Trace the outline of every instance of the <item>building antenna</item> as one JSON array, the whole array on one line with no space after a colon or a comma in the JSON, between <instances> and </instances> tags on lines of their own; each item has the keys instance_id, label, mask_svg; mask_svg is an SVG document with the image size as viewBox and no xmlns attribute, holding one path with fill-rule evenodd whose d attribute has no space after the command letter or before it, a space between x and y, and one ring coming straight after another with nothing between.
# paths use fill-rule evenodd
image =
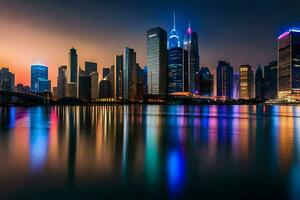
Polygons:
<instances>
[{"instance_id":1,"label":"building antenna","mask_svg":"<svg viewBox=\"0 0 300 200\"><path fill-rule=\"evenodd\" d=\"M176 14L174 10L173 15L173 29L176 30Z\"/></svg>"}]
</instances>

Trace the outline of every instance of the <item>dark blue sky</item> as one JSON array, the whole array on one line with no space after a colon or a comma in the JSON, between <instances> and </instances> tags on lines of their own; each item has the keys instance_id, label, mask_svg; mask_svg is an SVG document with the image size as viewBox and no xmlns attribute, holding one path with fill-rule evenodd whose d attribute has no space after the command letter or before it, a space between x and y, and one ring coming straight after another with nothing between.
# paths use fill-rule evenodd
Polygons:
<instances>
[{"instance_id":1,"label":"dark blue sky","mask_svg":"<svg viewBox=\"0 0 300 200\"><path fill-rule=\"evenodd\" d=\"M146 64L146 49L145 36L146 30L154 26L161 26L169 32L172 27L172 12L176 10L178 31L182 34L190 19L194 31L198 32L199 38L201 64L214 68L218 60L226 60L232 63L235 68L246 63L256 66L260 64L265 65L270 61L276 59L277 36L289 27L294 26L300 26L300 1L292 0L204 0L191 1L187 0L182 1L156 0L146 1L134 0L12 0L0 0L0 21L2 36L0 32L0 42L12 40L18 37L19 48L29 44L21 41L31 38L32 48L37 48L37 44L33 44L35 38L38 44L48 48L52 55L51 60L58 60L53 65L66 64L68 58L62 59L61 55L55 54L66 54L71 46L75 46L78 50L82 60L90 59L98 61L102 67L113 64L113 57L115 53L122 53L123 47L129 46L137 49L138 60L142 65ZM23 29L31 30L32 34L24 32L24 37L22 37ZM18 32L17 36L11 34L12 28ZM5 55L6 62L1 64L8 64L9 55ZM0 53L6 52L1 44ZM49 59L45 59L48 65L52 65ZM39 59L43 60L45 55L41 54ZM44 51L41 47L38 51L31 50L37 52ZM65 40L68 42L56 42ZM53 66L56 71L57 66Z\"/></svg>"}]
</instances>

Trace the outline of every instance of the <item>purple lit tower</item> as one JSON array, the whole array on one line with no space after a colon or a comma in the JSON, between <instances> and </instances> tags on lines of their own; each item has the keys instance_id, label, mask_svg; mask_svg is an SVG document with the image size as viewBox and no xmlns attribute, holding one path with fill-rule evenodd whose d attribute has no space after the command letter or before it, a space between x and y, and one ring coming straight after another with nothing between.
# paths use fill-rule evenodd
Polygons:
<instances>
[{"instance_id":1,"label":"purple lit tower","mask_svg":"<svg viewBox=\"0 0 300 200\"><path fill-rule=\"evenodd\" d=\"M188 51L188 84L189 92L195 93L195 81L196 71L200 70L199 69L199 63L200 61L199 56L198 37L197 33L192 31L192 29L190 24L189 22L189 26L185 33L184 39L183 42L183 48Z\"/></svg>"}]
</instances>

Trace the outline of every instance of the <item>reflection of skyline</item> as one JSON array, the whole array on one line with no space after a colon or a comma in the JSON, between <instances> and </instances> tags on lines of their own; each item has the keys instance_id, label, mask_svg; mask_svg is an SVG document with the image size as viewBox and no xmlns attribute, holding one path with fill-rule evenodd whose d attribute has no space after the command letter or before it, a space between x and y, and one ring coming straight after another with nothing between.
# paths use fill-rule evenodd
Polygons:
<instances>
[{"instance_id":1,"label":"reflection of skyline","mask_svg":"<svg viewBox=\"0 0 300 200\"><path fill-rule=\"evenodd\" d=\"M23 168L17 173L8 173L3 176L16 178L31 174L49 173L50 175L61 174L60 178L73 187L97 182L103 184L108 180L123 180L124 184L145 178L145 184L154 190L164 181L170 191L183 192L190 180L205 181L205 178L228 165L239 172L257 169L257 173L265 172L273 176L277 174L298 174L294 171L298 168L300 158L299 143L299 109L295 107L273 107L229 106L224 107L212 106L135 106L44 107L14 108L12 113L9 108L0 108L1 117L0 146L0 162L7 163L0 166L0 172L14 171ZM291 178L292 183L297 184L296 180ZM0 186L5 184L0 180Z\"/></svg>"}]
</instances>

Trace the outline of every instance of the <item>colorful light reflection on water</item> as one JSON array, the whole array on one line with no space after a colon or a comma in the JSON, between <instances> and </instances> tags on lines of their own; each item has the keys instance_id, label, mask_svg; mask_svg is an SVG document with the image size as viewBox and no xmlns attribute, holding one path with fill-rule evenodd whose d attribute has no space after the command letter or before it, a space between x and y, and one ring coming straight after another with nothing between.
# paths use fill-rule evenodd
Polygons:
<instances>
[{"instance_id":1,"label":"colorful light reflection on water","mask_svg":"<svg viewBox=\"0 0 300 200\"><path fill-rule=\"evenodd\" d=\"M297 199L300 194L300 107L287 106L150 106L135 105L131 106L35 107L0 107L0 191L1 199L12 199L26 197L35 199L44 198L80 198L84 197L135 198L176 198L225 197L243 198L245 193L250 197L273 197L285 199Z\"/></svg>"}]
</instances>

